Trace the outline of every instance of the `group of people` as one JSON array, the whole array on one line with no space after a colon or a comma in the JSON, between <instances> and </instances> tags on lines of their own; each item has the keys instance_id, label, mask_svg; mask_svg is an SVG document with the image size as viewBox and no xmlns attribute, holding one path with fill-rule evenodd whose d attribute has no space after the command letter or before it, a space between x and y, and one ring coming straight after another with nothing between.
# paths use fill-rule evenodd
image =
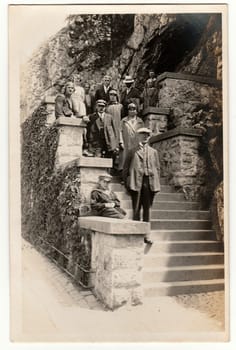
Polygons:
<instances>
[{"instance_id":1,"label":"group of people","mask_svg":"<svg viewBox=\"0 0 236 350\"><path fill-rule=\"evenodd\" d=\"M151 131L148 128L142 127L136 131L137 145L133 146L126 156L122 173L125 186L131 196L133 213L133 220L140 221L141 219L146 222L150 222L150 210L152 206L155 194L160 191L160 165L158 151L150 146L148 143ZM91 193L91 209L95 215L123 219L127 213L120 206L120 201L115 193L108 188L112 177L108 174L99 177L98 186ZM149 244L153 243L149 235L146 235L144 239L145 243ZM141 209L142 211L142 219L141 216Z\"/></svg>"},{"instance_id":2,"label":"group of people","mask_svg":"<svg viewBox=\"0 0 236 350\"><path fill-rule=\"evenodd\" d=\"M130 76L126 76L124 82L125 88L120 95L116 89L111 86L111 77L106 74L100 87L92 94L90 90L90 86L87 82L83 88L79 79L73 78L65 84L57 83L58 91L55 101L55 118L66 117L81 118L87 124L83 137L83 156L113 158L113 171L121 176L123 182L132 197L133 220L141 220L141 207L143 214L143 221L150 222L150 210L154 196L160 189L160 168L158 154L156 150L149 146L148 142L151 131L145 127L143 119L138 116L143 104L146 108L151 100L156 103L156 78L151 70L142 95L134 86L134 79ZM126 213L120 206L120 202L115 193L109 189L110 175L99 177L98 187L91 194L91 209L99 215L117 218L124 218ZM152 243L150 238L146 236L145 243Z\"/></svg>"},{"instance_id":3,"label":"group of people","mask_svg":"<svg viewBox=\"0 0 236 350\"><path fill-rule=\"evenodd\" d=\"M82 118L87 125L86 129L83 136L83 156L113 158L113 171L121 173L127 153L132 148L136 141L136 132L139 128L144 126L144 122L140 116L141 105L146 106L149 102L151 94L147 95L147 89L155 89L156 81L153 71L149 71L149 76L142 95L138 89L134 87L134 79L130 76L126 76L124 80L125 88L119 96L119 92L111 86L111 77L107 75L104 76L102 83L94 93L90 93L90 85L86 82L82 88L80 78L76 75L64 84L59 81L56 85L58 93L55 100L55 118L64 117Z\"/></svg>"}]
</instances>

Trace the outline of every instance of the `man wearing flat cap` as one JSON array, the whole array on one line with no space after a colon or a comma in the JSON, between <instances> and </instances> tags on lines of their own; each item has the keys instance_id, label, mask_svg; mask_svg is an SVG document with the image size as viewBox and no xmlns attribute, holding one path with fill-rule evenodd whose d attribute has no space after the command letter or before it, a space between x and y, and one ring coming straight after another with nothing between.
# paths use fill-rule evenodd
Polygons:
<instances>
[{"instance_id":1,"label":"man wearing flat cap","mask_svg":"<svg viewBox=\"0 0 236 350\"><path fill-rule=\"evenodd\" d=\"M89 146L89 151L96 157L111 157L112 159L114 153L118 147L118 138L117 133L116 126L111 114L105 112L106 101L100 99L96 101L96 112L89 116L89 121L87 125L87 138Z\"/></svg>"},{"instance_id":2,"label":"man wearing flat cap","mask_svg":"<svg viewBox=\"0 0 236 350\"><path fill-rule=\"evenodd\" d=\"M141 221L141 217L140 213L143 208L143 221L148 222L150 221L150 209L153 203L155 193L160 192L160 167L158 151L151 147L148 143L151 131L144 127L137 130L137 138L139 142L137 146L132 149L128 154L125 160L123 171L123 177L126 187L131 194L133 211L133 220ZM145 243L152 244L150 237L146 236L144 240Z\"/></svg>"},{"instance_id":3,"label":"man wearing flat cap","mask_svg":"<svg viewBox=\"0 0 236 350\"><path fill-rule=\"evenodd\" d=\"M118 198L114 192L109 189L109 184L111 180L111 176L109 174L105 175L99 176L98 183L97 187L91 193L91 205L92 213L95 215L113 218L123 219L125 217L126 213L120 206L120 202Z\"/></svg>"},{"instance_id":4,"label":"man wearing flat cap","mask_svg":"<svg viewBox=\"0 0 236 350\"><path fill-rule=\"evenodd\" d=\"M128 114L128 105L131 103L135 103L136 107L137 105L137 110L139 113L140 109L141 97L141 93L138 89L133 86L134 82L134 80L131 76L127 75L124 80L123 82L125 85L126 86L124 90L122 91L120 100L122 105L123 105L124 111L124 116L127 116Z\"/></svg>"}]
</instances>

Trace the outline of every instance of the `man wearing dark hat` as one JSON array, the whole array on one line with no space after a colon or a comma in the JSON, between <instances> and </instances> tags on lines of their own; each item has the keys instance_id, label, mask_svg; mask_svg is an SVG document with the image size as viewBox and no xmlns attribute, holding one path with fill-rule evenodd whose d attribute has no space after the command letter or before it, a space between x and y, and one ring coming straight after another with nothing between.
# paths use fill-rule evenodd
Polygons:
<instances>
[{"instance_id":1,"label":"man wearing dark hat","mask_svg":"<svg viewBox=\"0 0 236 350\"><path fill-rule=\"evenodd\" d=\"M111 115L105 112L106 101L100 99L96 101L96 112L89 116L89 121L87 125L87 138L89 146L89 151L96 157L113 157L113 153L115 152L118 147L118 140L116 136L116 128L115 123Z\"/></svg>"},{"instance_id":2,"label":"man wearing dark hat","mask_svg":"<svg viewBox=\"0 0 236 350\"><path fill-rule=\"evenodd\" d=\"M140 102L141 102L140 98L141 94L140 91L133 86L134 80L131 76L127 75L123 81L126 87L122 92L121 95L121 99L120 99L124 109L124 116L127 116L128 114L128 105L131 103L135 103L136 107L137 105L137 110L139 113L140 107Z\"/></svg>"},{"instance_id":3,"label":"man wearing dark hat","mask_svg":"<svg viewBox=\"0 0 236 350\"><path fill-rule=\"evenodd\" d=\"M125 217L126 213L120 206L120 202L115 193L109 189L109 184L111 180L111 176L107 174L108 175L105 175L99 176L99 179L98 183L97 188L92 191L91 194L91 208L94 215L102 216L106 217L122 219Z\"/></svg>"},{"instance_id":4,"label":"man wearing dark hat","mask_svg":"<svg viewBox=\"0 0 236 350\"><path fill-rule=\"evenodd\" d=\"M133 211L133 220L141 220L140 212L143 207L143 221L148 222L150 221L150 209L153 203L155 193L160 192L160 166L158 152L148 144L151 131L143 126L137 132L138 146L134 147L128 154L126 158L123 170L123 177L126 187L131 194ZM152 242L148 236L144 238L145 243L152 244Z\"/></svg>"}]
</instances>

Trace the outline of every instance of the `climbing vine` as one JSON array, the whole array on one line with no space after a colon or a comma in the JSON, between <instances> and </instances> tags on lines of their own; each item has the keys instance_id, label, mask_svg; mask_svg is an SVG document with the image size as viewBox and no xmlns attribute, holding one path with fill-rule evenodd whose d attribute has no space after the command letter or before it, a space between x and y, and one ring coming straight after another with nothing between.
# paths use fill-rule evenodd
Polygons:
<instances>
[{"instance_id":1,"label":"climbing vine","mask_svg":"<svg viewBox=\"0 0 236 350\"><path fill-rule=\"evenodd\" d=\"M55 171L54 166L58 142L58 129L55 125L49 126L46 125L47 112L45 105L41 104L29 118L22 124L21 171L22 213L22 235L35 246L41 248L51 257L57 260L64 268L68 268L68 261L79 264L88 269L90 265L91 239L91 234L79 228L78 219L80 215L81 200L80 187L80 175L79 168L76 166L62 170L60 169ZM62 254L58 254L59 250ZM68 258L64 259L63 256Z\"/></svg>"}]
</instances>

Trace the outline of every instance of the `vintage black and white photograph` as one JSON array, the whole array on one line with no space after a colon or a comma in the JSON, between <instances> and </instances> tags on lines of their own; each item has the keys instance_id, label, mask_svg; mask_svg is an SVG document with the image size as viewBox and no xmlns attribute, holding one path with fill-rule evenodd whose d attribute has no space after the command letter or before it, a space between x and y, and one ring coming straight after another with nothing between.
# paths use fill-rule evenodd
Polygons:
<instances>
[{"instance_id":1,"label":"vintage black and white photograph","mask_svg":"<svg viewBox=\"0 0 236 350\"><path fill-rule=\"evenodd\" d=\"M227 5L111 5L9 5L10 116L11 158L11 177L18 177L18 187L11 186L11 232L11 338L17 342L129 342L192 341L223 342L229 340L229 293L228 230L227 143L228 121L227 117Z\"/></svg>"}]
</instances>

